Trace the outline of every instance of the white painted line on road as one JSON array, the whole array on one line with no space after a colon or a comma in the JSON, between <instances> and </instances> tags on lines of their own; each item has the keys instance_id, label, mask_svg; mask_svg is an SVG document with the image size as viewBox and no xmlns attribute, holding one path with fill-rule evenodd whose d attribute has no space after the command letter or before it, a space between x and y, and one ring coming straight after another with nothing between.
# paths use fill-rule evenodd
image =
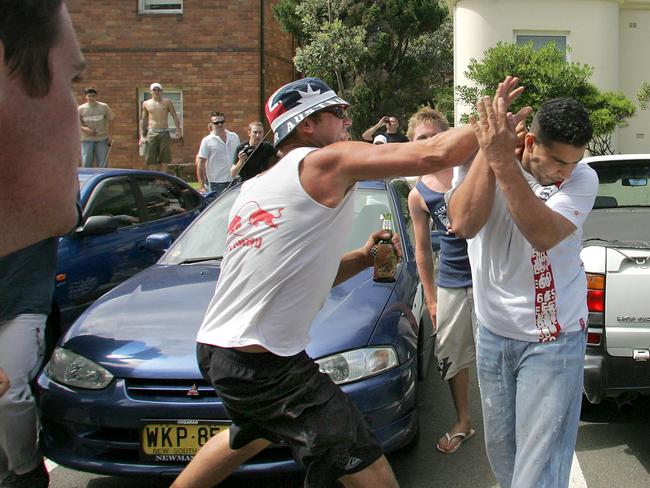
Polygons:
<instances>
[{"instance_id":1,"label":"white painted line on road","mask_svg":"<svg viewBox=\"0 0 650 488\"><path fill-rule=\"evenodd\" d=\"M569 488L587 488L587 484L579 464L578 459L574 451L573 457L570 475Z\"/></svg>"},{"instance_id":2,"label":"white painted line on road","mask_svg":"<svg viewBox=\"0 0 650 488\"><path fill-rule=\"evenodd\" d=\"M45 459L45 465L47 469L48 472L50 472L55 469L58 465L52 461L48 459Z\"/></svg>"}]
</instances>

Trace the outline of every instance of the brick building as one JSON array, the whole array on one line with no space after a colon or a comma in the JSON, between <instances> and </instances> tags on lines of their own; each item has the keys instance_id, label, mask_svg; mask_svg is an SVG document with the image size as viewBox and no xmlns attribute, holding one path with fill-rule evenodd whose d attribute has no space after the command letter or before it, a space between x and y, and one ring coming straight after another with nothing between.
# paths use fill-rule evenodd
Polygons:
<instances>
[{"instance_id":1,"label":"brick building","mask_svg":"<svg viewBox=\"0 0 650 488\"><path fill-rule=\"evenodd\" d=\"M141 106L151 82L160 82L165 90L165 96L173 100L183 126L184 142L172 145L173 163L193 163L202 137L206 135L210 111L216 110L224 112L227 120L226 127L245 139L248 122L258 119L264 121L264 101L281 85L296 78L292 60L294 49L292 37L282 31L270 9L278 0L105 0L101 2L86 0L66 0L81 48L87 62L84 80L75 87L79 103L83 103L83 86L95 86L99 92L98 99L109 104L115 113L114 142L109 159L111 167L143 167L143 158L138 155L138 126Z\"/></svg>"}]
</instances>

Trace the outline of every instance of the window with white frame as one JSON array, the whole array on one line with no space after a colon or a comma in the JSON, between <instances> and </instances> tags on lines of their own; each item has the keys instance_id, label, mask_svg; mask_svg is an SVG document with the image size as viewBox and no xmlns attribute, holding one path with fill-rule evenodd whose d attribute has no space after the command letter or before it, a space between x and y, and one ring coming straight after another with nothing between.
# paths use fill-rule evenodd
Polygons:
<instances>
[{"instance_id":1,"label":"window with white frame","mask_svg":"<svg viewBox=\"0 0 650 488\"><path fill-rule=\"evenodd\" d=\"M175 14L183 12L183 0L139 0L139 13L162 14Z\"/></svg>"},{"instance_id":2,"label":"window with white frame","mask_svg":"<svg viewBox=\"0 0 650 488\"><path fill-rule=\"evenodd\" d=\"M517 44L525 44L532 42L533 47L536 51L553 42L558 50L565 53L567 52L567 41L568 35L565 33L553 33L537 32L533 33L521 32L515 32L515 39Z\"/></svg>"},{"instance_id":3,"label":"window with white frame","mask_svg":"<svg viewBox=\"0 0 650 488\"><path fill-rule=\"evenodd\" d=\"M171 100L182 127L183 125L183 95L182 90L175 88L169 88L165 87L162 94L163 98L167 98ZM144 88L138 88L138 124L140 123L142 112L142 106L143 102L152 98L152 96L148 89ZM176 126L171 114L168 114L168 126L170 129L170 135L176 135Z\"/></svg>"}]
</instances>

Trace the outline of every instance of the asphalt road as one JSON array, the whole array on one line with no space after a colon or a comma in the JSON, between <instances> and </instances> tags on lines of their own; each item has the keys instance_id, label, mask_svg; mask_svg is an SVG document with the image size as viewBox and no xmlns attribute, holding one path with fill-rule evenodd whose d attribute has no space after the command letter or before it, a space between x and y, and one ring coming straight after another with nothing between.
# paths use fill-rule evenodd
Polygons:
<instances>
[{"instance_id":1,"label":"asphalt road","mask_svg":"<svg viewBox=\"0 0 650 488\"><path fill-rule=\"evenodd\" d=\"M455 487L462 488L495 488L497 484L488 464L484 446L478 388L473 374L471 409L477 435L452 455L439 454L435 449L436 440L453 424L454 416L448 388L432 369L428 378L420 383L418 392L420 409L421 437L417 447L409 451L401 451L388 456L401 488ZM583 409L570 488L610 488L615 487L650 488L650 398L642 398L620 409L612 402ZM50 488L167 488L171 480L151 479L127 479L94 475L52 466ZM228 488L302 488L302 477L296 476L289 478L255 479L251 480L231 479L219 485Z\"/></svg>"}]
</instances>

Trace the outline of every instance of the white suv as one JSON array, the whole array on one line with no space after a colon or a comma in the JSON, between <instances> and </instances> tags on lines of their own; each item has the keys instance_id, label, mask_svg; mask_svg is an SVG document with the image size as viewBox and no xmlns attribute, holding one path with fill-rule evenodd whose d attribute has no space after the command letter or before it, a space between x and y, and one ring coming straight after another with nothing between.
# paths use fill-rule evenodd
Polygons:
<instances>
[{"instance_id":1,"label":"white suv","mask_svg":"<svg viewBox=\"0 0 650 488\"><path fill-rule=\"evenodd\" d=\"M598 194L593 209L584 225L582 258L588 278L588 299L589 315L588 342L586 354L584 392L590 403L598 403L607 396L623 403L640 394L650 395L650 153L593 157L583 160L597 171L600 181Z\"/></svg>"}]
</instances>

